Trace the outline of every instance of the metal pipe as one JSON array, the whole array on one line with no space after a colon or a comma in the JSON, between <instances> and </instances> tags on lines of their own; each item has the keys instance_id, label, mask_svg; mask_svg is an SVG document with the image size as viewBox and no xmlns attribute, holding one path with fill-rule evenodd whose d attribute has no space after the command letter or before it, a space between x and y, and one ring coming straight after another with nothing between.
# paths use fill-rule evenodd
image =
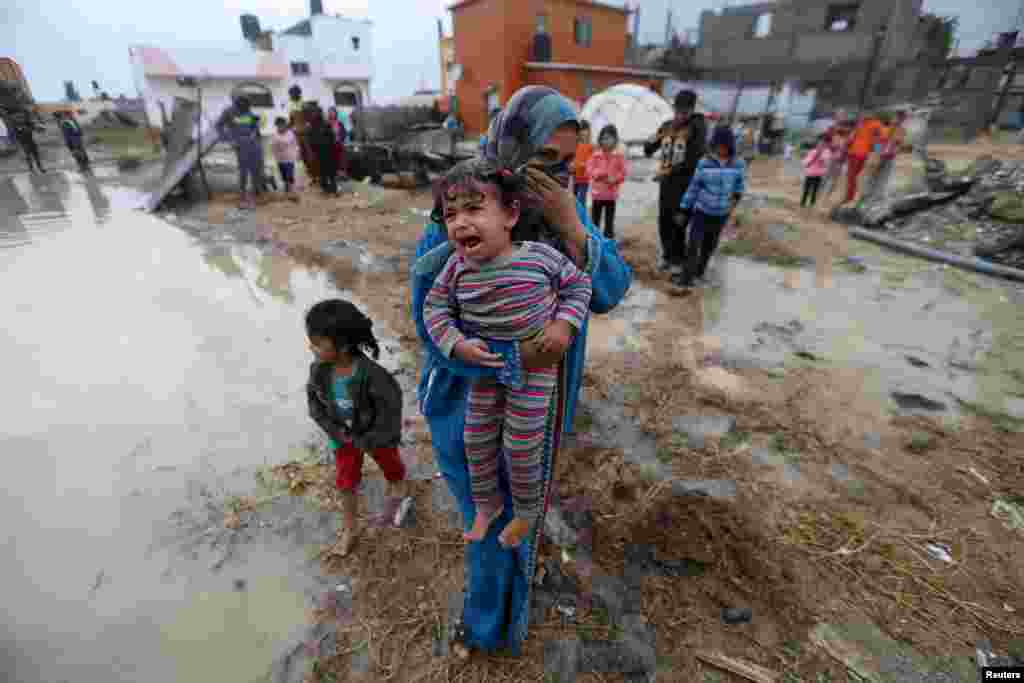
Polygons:
<instances>
[{"instance_id":1,"label":"metal pipe","mask_svg":"<svg viewBox=\"0 0 1024 683\"><path fill-rule=\"evenodd\" d=\"M873 231L855 227L849 227L848 232L851 237L875 243L900 252L984 274L1002 277L1024 283L1024 270L1006 266L1002 266L977 258L968 258L890 238Z\"/></svg>"}]
</instances>

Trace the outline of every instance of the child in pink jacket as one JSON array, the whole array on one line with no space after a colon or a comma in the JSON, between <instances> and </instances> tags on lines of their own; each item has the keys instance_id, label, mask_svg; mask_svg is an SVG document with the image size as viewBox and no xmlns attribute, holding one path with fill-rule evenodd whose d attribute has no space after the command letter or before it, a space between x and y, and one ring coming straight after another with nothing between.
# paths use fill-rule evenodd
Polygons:
<instances>
[{"instance_id":1,"label":"child in pink jacket","mask_svg":"<svg viewBox=\"0 0 1024 683\"><path fill-rule=\"evenodd\" d=\"M610 239L614 239L614 217L619 190L626 177L627 167L624 155L618 150L619 138L616 126L608 124L602 129L598 138L599 146L587 163L587 172L591 181L591 190L593 198L592 209L592 217L595 227L600 227L602 214L605 218L604 236Z\"/></svg>"},{"instance_id":2,"label":"child in pink jacket","mask_svg":"<svg viewBox=\"0 0 1024 683\"><path fill-rule=\"evenodd\" d=\"M829 167L832 155L827 136L823 135L818 140L817 146L804 157L803 162L805 177L801 202L801 207L807 206L808 202L811 207L815 205L818 190Z\"/></svg>"}]
</instances>

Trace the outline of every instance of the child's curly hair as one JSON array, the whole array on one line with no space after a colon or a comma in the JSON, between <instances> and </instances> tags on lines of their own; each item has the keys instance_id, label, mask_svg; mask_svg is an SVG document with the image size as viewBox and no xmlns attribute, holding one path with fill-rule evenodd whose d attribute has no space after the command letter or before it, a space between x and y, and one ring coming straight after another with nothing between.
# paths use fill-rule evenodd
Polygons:
<instances>
[{"instance_id":1,"label":"child's curly hair","mask_svg":"<svg viewBox=\"0 0 1024 683\"><path fill-rule=\"evenodd\" d=\"M508 170L489 160L478 157L458 163L433 185L434 207L431 214L431 220L445 228L444 213L444 202L447 197L468 189L481 190L483 185L491 185L497 188L498 200L509 209L517 202L520 209L520 217L511 234L514 242L533 241L545 242L565 253L565 244L559 231L550 226L544 217L538 202L528 191L524 172Z\"/></svg>"}]
</instances>

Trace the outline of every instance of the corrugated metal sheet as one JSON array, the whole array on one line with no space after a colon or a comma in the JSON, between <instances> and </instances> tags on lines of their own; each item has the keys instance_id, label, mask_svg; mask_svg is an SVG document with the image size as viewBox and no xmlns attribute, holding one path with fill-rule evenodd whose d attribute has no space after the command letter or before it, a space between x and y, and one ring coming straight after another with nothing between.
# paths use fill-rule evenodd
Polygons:
<instances>
[{"instance_id":1,"label":"corrugated metal sheet","mask_svg":"<svg viewBox=\"0 0 1024 683\"><path fill-rule=\"evenodd\" d=\"M132 52L141 62L146 76L178 77L185 76L208 78L243 79L263 80L268 79L281 80L289 77L288 65L276 55L258 51L236 52L203 48L173 49L144 46L132 47Z\"/></svg>"}]
</instances>

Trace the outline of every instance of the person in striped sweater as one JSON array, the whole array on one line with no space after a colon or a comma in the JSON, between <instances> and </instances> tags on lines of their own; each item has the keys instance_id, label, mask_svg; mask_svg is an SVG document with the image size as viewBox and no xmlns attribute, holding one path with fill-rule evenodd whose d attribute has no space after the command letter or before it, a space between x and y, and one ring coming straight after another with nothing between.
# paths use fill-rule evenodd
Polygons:
<instances>
[{"instance_id":1,"label":"person in striped sweater","mask_svg":"<svg viewBox=\"0 0 1024 683\"><path fill-rule=\"evenodd\" d=\"M544 352L565 353L586 318L592 294L592 280L559 250L540 242L513 242L512 233L520 219L525 185L524 175L506 170L480 158L457 164L440 184L444 218L454 249L426 297L424 308L425 329L441 352L464 362L498 369L497 376L474 379L468 398L464 437L476 515L471 529L463 535L467 541L480 541L503 510L498 483L498 459L503 448L508 461L514 516L498 537L504 547L518 547L542 512L544 504L541 459L549 406L558 381L557 367L523 368L518 343L538 339Z\"/></svg>"}]
</instances>

